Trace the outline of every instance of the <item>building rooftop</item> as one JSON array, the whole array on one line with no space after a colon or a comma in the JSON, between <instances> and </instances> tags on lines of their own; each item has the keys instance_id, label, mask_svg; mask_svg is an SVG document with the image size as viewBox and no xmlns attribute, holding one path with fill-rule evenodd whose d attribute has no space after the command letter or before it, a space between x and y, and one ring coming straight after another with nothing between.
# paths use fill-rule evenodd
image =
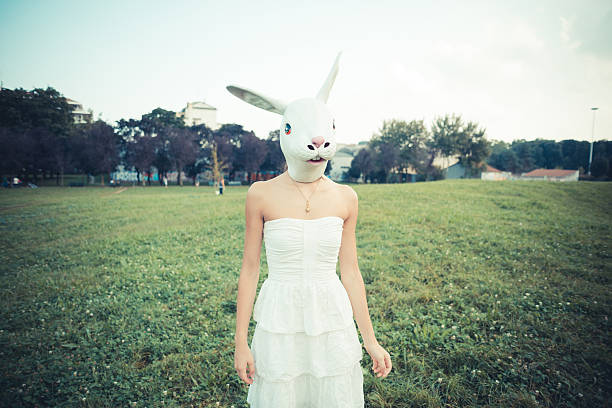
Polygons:
<instances>
[{"instance_id":1,"label":"building rooftop","mask_svg":"<svg viewBox=\"0 0 612 408\"><path fill-rule=\"evenodd\" d=\"M484 171L489 172L499 172L501 173L502 171L487 164L486 165L486 170Z\"/></svg>"},{"instance_id":2,"label":"building rooftop","mask_svg":"<svg viewBox=\"0 0 612 408\"><path fill-rule=\"evenodd\" d=\"M529 172L523 174L523 176L530 177L546 177L544 176L553 177L562 177L574 174L577 170L561 169L547 169L539 168L541 169L536 169Z\"/></svg>"},{"instance_id":3,"label":"building rooftop","mask_svg":"<svg viewBox=\"0 0 612 408\"><path fill-rule=\"evenodd\" d=\"M182 110L183 112L188 108L197 109L216 110L218 109L202 101L196 101L194 102L190 102L186 105L188 106Z\"/></svg>"}]
</instances>

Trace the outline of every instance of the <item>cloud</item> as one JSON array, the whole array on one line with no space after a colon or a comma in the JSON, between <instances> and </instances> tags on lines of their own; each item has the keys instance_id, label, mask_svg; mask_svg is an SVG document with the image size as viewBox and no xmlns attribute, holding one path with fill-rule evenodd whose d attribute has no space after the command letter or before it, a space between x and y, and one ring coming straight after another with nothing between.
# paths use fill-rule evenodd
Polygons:
<instances>
[{"instance_id":1,"label":"cloud","mask_svg":"<svg viewBox=\"0 0 612 408\"><path fill-rule=\"evenodd\" d=\"M612 41L609 40L612 38L612 7L609 7L605 10L600 9L596 10L589 10L589 14L582 15L580 19L576 19L575 23L572 27L573 37L579 39L581 43L579 50L582 52L587 53L600 59L612 60Z\"/></svg>"},{"instance_id":2,"label":"cloud","mask_svg":"<svg viewBox=\"0 0 612 408\"><path fill-rule=\"evenodd\" d=\"M583 42L576 40L572 39L572 34L575 18L568 19L562 16L561 15L560 20L561 25L560 36L562 40L569 49L575 49L581 46Z\"/></svg>"},{"instance_id":3,"label":"cloud","mask_svg":"<svg viewBox=\"0 0 612 408\"><path fill-rule=\"evenodd\" d=\"M404 84L407 90L424 93L429 92L435 92L437 87L436 84L431 76L422 74L419 70L407 68L404 64L398 61L396 61L390 64L390 70L394 78L400 83Z\"/></svg>"}]
</instances>

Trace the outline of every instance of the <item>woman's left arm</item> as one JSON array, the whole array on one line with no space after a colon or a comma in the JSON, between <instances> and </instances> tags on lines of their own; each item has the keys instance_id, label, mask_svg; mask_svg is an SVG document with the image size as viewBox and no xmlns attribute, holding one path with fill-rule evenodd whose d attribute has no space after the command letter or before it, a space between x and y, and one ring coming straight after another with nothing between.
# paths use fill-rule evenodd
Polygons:
<instances>
[{"instance_id":1,"label":"woman's left arm","mask_svg":"<svg viewBox=\"0 0 612 408\"><path fill-rule=\"evenodd\" d=\"M341 276L341 281L346 290L350 300L354 316L357 323L366 349L372 358L373 362L373 369L379 376L386 377L391 370L391 362L389 353L381 347L376 339L369 312L363 279L358 265L355 232L358 213L358 197L355 191L349 185L345 186L347 197L349 215L344 222L341 246L339 252L339 260Z\"/></svg>"}]
</instances>

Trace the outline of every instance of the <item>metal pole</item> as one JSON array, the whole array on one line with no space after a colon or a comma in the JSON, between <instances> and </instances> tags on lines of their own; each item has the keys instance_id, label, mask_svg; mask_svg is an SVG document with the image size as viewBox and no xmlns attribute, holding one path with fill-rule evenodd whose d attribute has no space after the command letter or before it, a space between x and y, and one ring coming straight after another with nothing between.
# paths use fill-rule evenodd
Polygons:
<instances>
[{"instance_id":1,"label":"metal pole","mask_svg":"<svg viewBox=\"0 0 612 408\"><path fill-rule=\"evenodd\" d=\"M595 113L598 108L594 107L590 109L593 111L592 130L592 135L590 147L590 153L589 160L588 173L589 177L591 174L591 167L593 148L594 135L595 117Z\"/></svg>"}]
</instances>

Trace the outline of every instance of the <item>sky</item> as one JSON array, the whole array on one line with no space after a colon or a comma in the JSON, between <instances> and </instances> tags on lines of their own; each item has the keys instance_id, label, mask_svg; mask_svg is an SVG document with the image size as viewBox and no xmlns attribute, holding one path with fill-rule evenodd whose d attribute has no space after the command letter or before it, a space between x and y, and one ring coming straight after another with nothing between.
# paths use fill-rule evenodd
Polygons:
<instances>
[{"instance_id":1,"label":"sky","mask_svg":"<svg viewBox=\"0 0 612 408\"><path fill-rule=\"evenodd\" d=\"M316 95L328 73L338 52L342 51L340 70L327 103L335 116L337 142L344 143L367 141L381 128L384 120L424 120L428 128L436 117L454 113L485 128L488 140L591 140L595 116L594 140L612 140L612 4L609 0L459 1L204 1L61 1L0 0L0 79L6 89L50 87L94 110L94 115L112 124L122 118L138 118L158 107L179 112L189 101L203 101L217 108L217 120L221 123L239 123L262 139L280 126L281 116L246 104L224 89L229 84L243 86L285 101Z\"/></svg>"}]
</instances>

